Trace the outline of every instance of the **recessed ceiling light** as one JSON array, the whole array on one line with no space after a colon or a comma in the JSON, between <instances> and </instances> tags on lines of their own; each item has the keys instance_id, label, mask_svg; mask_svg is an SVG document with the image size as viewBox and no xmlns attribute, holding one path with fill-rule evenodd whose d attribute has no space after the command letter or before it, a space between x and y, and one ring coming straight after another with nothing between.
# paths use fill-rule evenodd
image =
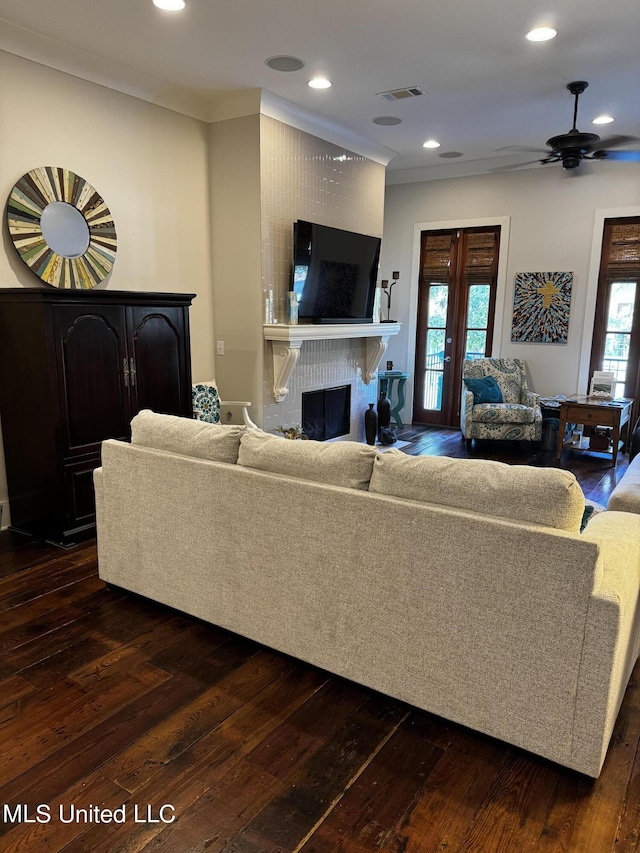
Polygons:
<instances>
[{"instance_id":1,"label":"recessed ceiling light","mask_svg":"<svg viewBox=\"0 0 640 853\"><path fill-rule=\"evenodd\" d=\"M592 120L592 123L596 125L600 125L612 123L615 120L612 116L605 114L598 116Z\"/></svg>"},{"instance_id":2,"label":"recessed ceiling light","mask_svg":"<svg viewBox=\"0 0 640 853\"><path fill-rule=\"evenodd\" d=\"M449 152L444 152L438 155L441 158L449 159L458 158L464 156L463 152L453 151L447 151Z\"/></svg>"},{"instance_id":3,"label":"recessed ceiling light","mask_svg":"<svg viewBox=\"0 0 640 853\"><path fill-rule=\"evenodd\" d=\"M158 8L168 11L179 11L185 8L185 0L153 0L154 5Z\"/></svg>"},{"instance_id":4,"label":"recessed ceiling light","mask_svg":"<svg viewBox=\"0 0 640 853\"><path fill-rule=\"evenodd\" d=\"M431 140L428 140L423 143L423 147L424 147L428 149L434 149L440 147L440 143L433 139L429 139Z\"/></svg>"},{"instance_id":5,"label":"recessed ceiling light","mask_svg":"<svg viewBox=\"0 0 640 853\"><path fill-rule=\"evenodd\" d=\"M277 55L266 60L266 65L274 70L282 72L294 72L302 69L305 63L300 59L296 57L287 55Z\"/></svg>"},{"instance_id":6,"label":"recessed ceiling light","mask_svg":"<svg viewBox=\"0 0 640 853\"><path fill-rule=\"evenodd\" d=\"M372 118L372 123L382 126L394 126L403 122L400 118L393 116L379 116L373 119Z\"/></svg>"},{"instance_id":7,"label":"recessed ceiling light","mask_svg":"<svg viewBox=\"0 0 640 853\"><path fill-rule=\"evenodd\" d=\"M316 89L327 89L332 86L332 82L324 77L316 77L308 82L309 87Z\"/></svg>"},{"instance_id":8,"label":"recessed ceiling light","mask_svg":"<svg viewBox=\"0 0 640 853\"><path fill-rule=\"evenodd\" d=\"M533 29L526 34L526 39L533 42L541 42L553 39L557 35L557 31L554 28L546 26L542 26Z\"/></svg>"}]
</instances>

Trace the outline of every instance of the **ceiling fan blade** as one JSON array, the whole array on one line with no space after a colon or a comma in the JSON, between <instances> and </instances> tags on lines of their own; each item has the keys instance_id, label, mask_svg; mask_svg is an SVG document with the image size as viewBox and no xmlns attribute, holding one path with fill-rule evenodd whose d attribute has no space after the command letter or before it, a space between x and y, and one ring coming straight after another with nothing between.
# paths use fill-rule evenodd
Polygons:
<instances>
[{"instance_id":1,"label":"ceiling fan blade","mask_svg":"<svg viewBox=\"0 0 640 853\"><path fill-rule=\"evenodd\" d=\"M640 138L635 136L621 135L617 135L601 139L596 145L593 150L599 150L613 148L623 146L632 143L639 142Z\"/></svg>"},{"instance_id":2,"label":"ceiling fan blade","mask_svg":"<svg viewBox=\"0 0 640 853\"><path fill-rule=\"evenodd\" d=\"M498 172L518 169L528 165L539 164L545 162L538 159L534 160L508 165L490 168L486 171L491 172Z\"/></svg>"},{"instance_id":3,"label":"ceiling fan blade","mask_svg":"<svg viewBox=\"0 0 640 853\"><path fill-rule=\"evenodd\" d=\"M640 151L608 151L602 150L598 152L601 156L596 159L623 161L632 162L640 162Z\"/></svg>"},{"instance_id":4,"label":"ceiling fan blade","mask_svg":"<svg viewBox=\"0 0 640 853\"><path fill-rule=\"evenodd\" d=\"M514 145L510 146L506 146L496 149L495 148L495 153L511 151L516 152L526 152L544 154L548 154L550 150L537 147L527 146Z\"/></svg>"}]
</instances>

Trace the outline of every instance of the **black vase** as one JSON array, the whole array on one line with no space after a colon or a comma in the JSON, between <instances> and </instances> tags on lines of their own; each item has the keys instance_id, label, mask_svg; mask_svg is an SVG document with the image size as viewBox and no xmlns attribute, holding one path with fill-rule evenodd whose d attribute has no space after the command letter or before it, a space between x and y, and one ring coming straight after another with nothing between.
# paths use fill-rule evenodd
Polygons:
<instances>
[{"instance_id":1,"label":"black vase","mask_svg":"<svg viewBox=\"0 0 640 853\"><path fill-rule=\"evenodd\" d=\"M386 396L386 392L382 391L377 404L378 430L390 426L390 416L391 408L390 403Z\"/></svg>"},{"instance_id":2,"label":"black vase","mask_svg":"<svg viewBox=\"0 0 640 853\"><path fill-rule=\"evenodd\" d=\"M374 407L374 403L369 403L369 407L364 416L366 441L368 445L375 445L377 430L377 423L378 419Z\"/></svg>"}]
</instances>

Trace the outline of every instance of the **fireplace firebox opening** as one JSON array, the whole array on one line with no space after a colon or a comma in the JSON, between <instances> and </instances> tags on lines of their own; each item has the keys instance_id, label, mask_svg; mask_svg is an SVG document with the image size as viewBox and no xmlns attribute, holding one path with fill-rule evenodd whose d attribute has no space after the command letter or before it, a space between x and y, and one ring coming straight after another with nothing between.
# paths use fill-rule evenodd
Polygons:
<instances>
[{"instance_id":1,"label":"fireplace firebox opening","mask_svg":"<svg viewBox=\"0 0 640 853\"><path fill-rule=\"evenodd\" d=\"M306 435L311 439L323 441L349 434L351 426L351 385L302 393L302 428Z\"/></svg>"}]
</instances>

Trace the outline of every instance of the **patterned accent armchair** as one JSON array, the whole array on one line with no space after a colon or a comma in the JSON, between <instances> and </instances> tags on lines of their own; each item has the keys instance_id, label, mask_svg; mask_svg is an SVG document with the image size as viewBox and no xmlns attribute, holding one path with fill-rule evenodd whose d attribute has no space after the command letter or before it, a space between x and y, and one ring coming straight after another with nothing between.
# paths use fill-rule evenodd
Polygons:
<instances>
[{"instance_id":1,"label":"patterned accent armchair","mask_svg":"<svg viewBox=\"0 0 640 853\"><path fill-rule=\"evenodd\" d=\"M221 406L241 407L244 424L251 428L258 428L247 412L252 403L241 401L221 401L215 380L211 380L192 385L192 406L194 419L214 424L220 423Z\"/></svg>"},{"instance_id":2,"label":"patterned accent armchair","mask_svg":"<svg viewBox=\"0 0 640 853\"><path fill-rule=\"evenodd\" d=\"M469 450L473 439L525 440L540 441L542 436L542 413L539 400L539 395L528 390L526 377L525 362L519 359L484 358L463 361L462 381L461 429ZM474 404L474 394L469 390L464 382L465 378L481 379L493 376L500 390L503 402L490 402Z\"/></svg>"}]
</instances>

